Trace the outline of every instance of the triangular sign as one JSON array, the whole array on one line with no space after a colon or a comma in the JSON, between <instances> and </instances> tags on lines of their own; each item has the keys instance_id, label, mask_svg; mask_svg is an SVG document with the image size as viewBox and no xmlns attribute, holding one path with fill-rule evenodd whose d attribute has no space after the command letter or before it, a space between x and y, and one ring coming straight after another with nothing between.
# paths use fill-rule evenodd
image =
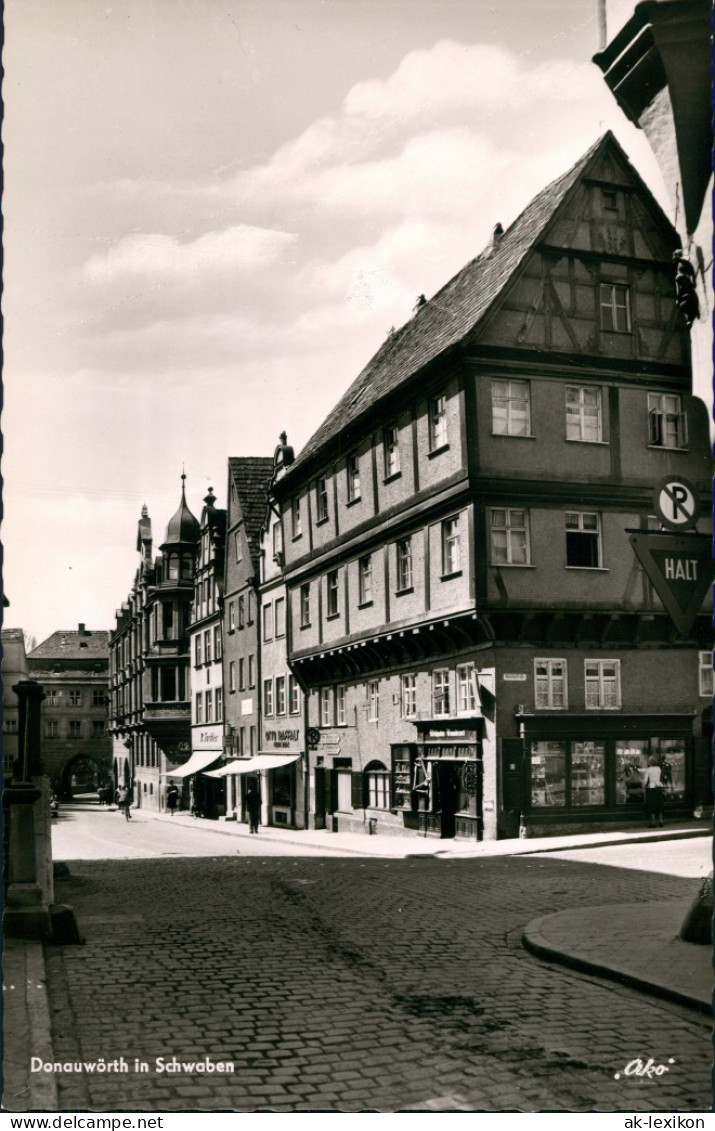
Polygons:
<instances>
[{"instance_id":1,"label":"triangular sign","mask_svg":"<svg viewBox=\"0 0 715 1131\"><path fill-rule=\"evenodd\" d=\"M710 536L698 534L665 534L650 532L631 534L630 541L636 555L666 609L682 636L687 635L698 614L709 587L715 577L715 564Z\"/></svg>"}]
</instances>

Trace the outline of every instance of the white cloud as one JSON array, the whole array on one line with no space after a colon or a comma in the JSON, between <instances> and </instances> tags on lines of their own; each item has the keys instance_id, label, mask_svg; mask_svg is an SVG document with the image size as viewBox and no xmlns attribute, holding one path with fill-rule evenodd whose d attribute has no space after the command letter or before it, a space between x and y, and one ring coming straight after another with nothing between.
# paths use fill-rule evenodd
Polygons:
<instances>
[{"instance_id":1,"label":"white cloud","mask_svg":"<svg viewBox=\"0 0 715 1131\"><path fill-rule=\"evenodd\" d=\"M224 271L257 272L273 265L295 241L296 237L291 233L247 225L237 225L220 231L210 232L184 244L173 237L161 234L134 234L124 237L104 254L93 256L84 263L82 270L84 278L91 283L104 283L128 276L145 276L182 279Z\"/></svg>"}]
</instances>

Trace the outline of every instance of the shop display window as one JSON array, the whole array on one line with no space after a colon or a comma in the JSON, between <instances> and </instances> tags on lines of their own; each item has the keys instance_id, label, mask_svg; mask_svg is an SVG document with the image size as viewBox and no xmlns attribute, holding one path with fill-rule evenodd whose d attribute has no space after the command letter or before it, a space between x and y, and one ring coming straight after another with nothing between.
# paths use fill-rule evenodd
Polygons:
<instances>
[{"instance_id":1,"label":"shop display window","mask_svg":"<svg viewBox=\"0 0 715 1131\"><path fill-rule=\"evenodd\" d=\"M605 744L596 742L572 742L571 747L571 804L575 806L580 805L604 805L606 798L605 765Z\"/></svg>"},{"instance_id":2,"label":"shop display window","mask_svg":"<svg viewBox=\"0 0 715 1131\"><path fill-rule=\"evenodd\" d=\"M531 743L531 805L537 807L565 806L566 801L566 744L562 742L539 741Z\"/></svg>"},{"instance_id":3,"label":"shop display window","mask_svg":"<svg viewBox=\"0 0 715 1131\"><path fill-rule=\"evenodd\" d=\"M615 760L616 780L616 805L631 804L642 806L644 802L643 783L643 772L648 764L648 740L627 740L616 742Z\"/></svg>"}]
</instances>

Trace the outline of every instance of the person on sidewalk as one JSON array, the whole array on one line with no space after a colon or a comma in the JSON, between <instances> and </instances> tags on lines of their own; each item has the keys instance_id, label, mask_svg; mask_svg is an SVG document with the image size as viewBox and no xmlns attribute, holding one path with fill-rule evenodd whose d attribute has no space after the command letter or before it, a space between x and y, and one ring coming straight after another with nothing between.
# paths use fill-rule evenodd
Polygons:
<instances>
[{"instance_id":1,"label":"person on sidewalk","mask_svg":"<svg viewBox=\"0 0 715 1131\"><path fill-rule=\"evenodd\" d=\"M663 826L664 796L661 767L655 754L649 756L648 765L643 772L643 781L645 796L645 807L649 817L649 827Z\"/></svg>"},{"instance_id":2,"label":"person on sidewalk","mask_svg":"<svg viewBox=\"0 0 715 1131\"><path fill-rule=\"evenodd\" d=\"M120 786L117 791L117 803L119 810L124 812L125 818L127 820L131 819L130 806L130 799L128 789L124 786Z\"/></svg>"},{"instance_id":3,"label":"person on sidewalk","mask_svg":"<svg viewBox=\"0 0 715 1131\"><path fill-rule=\"evenodd\" d=\"M258 828L260 821L261 801L260 796L254 785L250 785L246 795L246 807L249 817L250 833L258 833Z\"/></svg>"},{"instance_id":4,"label":"person on sidewalk","mask_svg":"<svg viewBox=\"0 0 715 1131\"><path fill-rule=\"evenodd\" d=\"M180 798L180 793L178 787L174 784L172 784L167 791L167 805L171 815L173 816L179 806Z\"/></svg>"}]
</instances>

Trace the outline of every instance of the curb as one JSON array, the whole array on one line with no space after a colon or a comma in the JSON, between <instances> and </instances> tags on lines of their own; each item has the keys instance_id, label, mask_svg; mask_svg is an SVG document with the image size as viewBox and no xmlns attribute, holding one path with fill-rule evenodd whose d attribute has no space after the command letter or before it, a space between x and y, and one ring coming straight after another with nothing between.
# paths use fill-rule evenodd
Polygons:
<instances>
[{"instance_id":1,"label":"curb","mask_svg":"<svg viewBox=\"0 0 715 1131\"><path fill-rule=\"evenodd\" d=\"M595 962L561 950L550 943L542 932L542 928L553 916L549 915L541 917L531 922L522 930L522 943L524 948L538 958L547 961L554 962L578 971L620 983L657 997L674 1002L709 1016L713 1013L713 1004L663 984L646 980L617 965L607 965Z\"/></svg>"}]
</instances>

